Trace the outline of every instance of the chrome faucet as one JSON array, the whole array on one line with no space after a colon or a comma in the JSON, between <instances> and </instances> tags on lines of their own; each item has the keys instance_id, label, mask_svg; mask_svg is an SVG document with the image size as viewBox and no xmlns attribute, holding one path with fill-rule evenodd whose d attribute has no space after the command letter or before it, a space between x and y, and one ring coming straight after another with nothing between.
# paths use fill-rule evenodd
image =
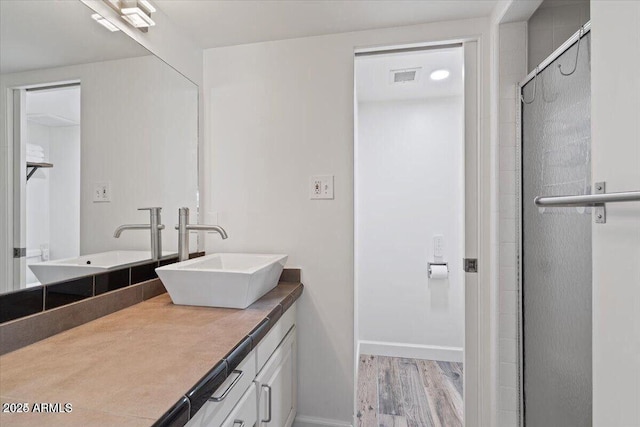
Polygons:
<instances>
[{"instance_id":1,"label":"chrome faucet","mask_svg":"<svg viewBox=\"0 0 640 427\"><path fill-rule=\"evenodd\" d=\"M214 231L219 233L223 239L227 239L228 236L225 230L221 227L217 225L189 224L189 210L187 207L179 208L179 225L175 227L179 231L178 246L178 251L179 261L184 261L189 259L189 230L202 231Z\"/></svg>"},{"instance_id":2,"label":"chrome faucet","mask_svg":"<svg viewBox=\"0 0 640 427\"><path fill-rule=\"evenodd\" d=\"M161 231L166 227L161 222L161 207L151 207L147 208L139 208L138 210L150 210L150 224L127 224L117 227L114 233L114 237L118 239L124 230L150 230L151 246L151 258L154 260L159 260L162 255L162 248Z\"/></svg>"}]
</instances>

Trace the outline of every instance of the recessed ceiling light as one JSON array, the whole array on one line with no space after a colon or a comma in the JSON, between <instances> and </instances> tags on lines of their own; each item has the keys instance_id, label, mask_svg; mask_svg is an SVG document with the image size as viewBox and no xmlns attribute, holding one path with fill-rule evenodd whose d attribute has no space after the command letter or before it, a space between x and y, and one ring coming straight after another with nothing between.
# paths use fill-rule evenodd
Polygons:
<instances>
[{"instance_id":1,"label":"recessed ceiling light","mask_svg":"<svg viewBox=\"0 0 640 427\"><path fill-rule=\"evenodd\" d=\"M125 20L135 27L138 28L143 28L153 26L156 24L143 10L138 7L132 7L130 8L125 8L121 9L122 17Z\"/></svg>"},{"instance_id":2,"label":"recessed ceiling light","mask_svg":"<svg viewBox=\"0 0 640 427\"><path fill-rule=\"evenodd\" d=\"M91 18L95 20L98 23L112 32L120 31L115 25L103 17L99 14L96 13L91 15Z\"/></svg>"},{"instance_id":3,"label":"recessed ceiling light","mask_svg":"<svg viewBox=\"0 0 640 427\"><path fill-rule=\"evenodd\" d=\"M443 80L449 77L450 73L448 70L444 69L439 69L441 70L436 70L431 73L430 76L431 79L436 81Z\"/></svg>"}]
</instances>

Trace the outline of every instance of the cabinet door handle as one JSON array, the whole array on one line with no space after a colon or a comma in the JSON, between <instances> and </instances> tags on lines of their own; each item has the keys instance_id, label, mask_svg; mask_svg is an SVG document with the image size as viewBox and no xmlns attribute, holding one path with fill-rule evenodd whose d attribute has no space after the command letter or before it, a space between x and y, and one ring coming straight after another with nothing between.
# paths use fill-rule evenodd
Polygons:
<instances>
[{"instance_id":1,"label":"cabinet door handle","mask_svg":"<svg viewBox=\"0 0 640 427\"><path fill-rule=\"evenodd\" d=\"M262 388L267 390L268 392L269 399L268 400L268 418L266 419L261 420L261 422L266 423L267 423L271 422L272 418L272 391L270 386L268 385L262 385Z\"/></svg>"},{"instance_id":2,"label":"cabinet door handle","mask_svg":"<svg viewBox=\"0 0 640 427\"><path fill-rule=\"evenodd\" d=\"M240 427L245 427L245 422L241 420L235 420L233 424L233 427L235 427L237 425Z\"/></svg>"},{"instance_id":3,"label":"cabinet door handle","mask_svg":"<svg viewBox=\"0 0 640 427\"><path fill-rule=\"evenodd\" d=\"M231 372L237 376L234 379L224 392L219 396L211 396L209 399L210 401L219 402L225 399L229 393L237 383L243 375L243 371L238 370L234 370Z\"/></svg>"}]
</instances>

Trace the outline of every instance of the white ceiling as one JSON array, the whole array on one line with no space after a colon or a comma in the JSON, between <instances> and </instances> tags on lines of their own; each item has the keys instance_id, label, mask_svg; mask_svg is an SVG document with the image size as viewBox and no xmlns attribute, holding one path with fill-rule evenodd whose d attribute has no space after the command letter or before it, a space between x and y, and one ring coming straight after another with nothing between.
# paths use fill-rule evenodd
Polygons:
<instances>
[{"instance_id":1,"label":"white ceiling","mask_svg":"<svg viewBox=\"0 0 640 427\"><path fill-rule=\"evenodd\" d=\"M155 4L167 14L171 20L190 36L192 40L202 48L208 48L336 33L402 26L431 22L488 16L499 0L358 0L285 0L265 1L249 0L245 1L223 0L155 0Z\"/></svg>"},{"instance_id":2,"label":"white ceiling","mask_svg":"<svg viewBox=\"0 0 640 427\"><path fill-rule=\"evenodd\" d=\"M79 85L74 87L46 90L28 91L26 97L26 111L28 120L47 126L70 126L80 124L81 113L80 96L81 90Z\"/></svg>"},{"instance_id":3,"label":"white ceiling","mask_svg":"<svg viewBox=\"0 0 640 427\"><path fill-rule=\"evenodd\" d=\"M206 48L387 27L392 27L446 20L488 16L498 0L361 0L278 0L270 1L248 0L154 0L155 4L167 14L169 18L201 47ZM148 55L148 51L122 33L111 33L90 19L92 11L78 0L59 0L35 1L15 0L0 0L0 74Z\"/></svg>"},{"instance_id":4,"label":"white ceiling","mask_svg":"<svg viewBox=\"0 0 640 427\"><path fill-rule=\"evenodd\" d=\"M382 54L358 57L356 61L356 86L358 102L421 99L436 97L455 96L463 94L463 57L462 48L447 48L405 53ZM418 78L415 82L401 83L393 83L389 73L393 70L412 69L419 68ZM440 69L447 69L450 73L449 77L443 80L435 81L430 79L431 72Z\"/></svg>"},{"instance_id":5,"label":"white ceiling","mask_svg":"<svg viewBox=\"0 0 640 427\"><path fill-rule=\"evenodd\" d=\"M112 33L96 23L91 17L93 11L79 1L46 1L0 0L0 74L126 58L150 55L148 51L136 42L120 32Z\"/></svg>"}]
</instances>

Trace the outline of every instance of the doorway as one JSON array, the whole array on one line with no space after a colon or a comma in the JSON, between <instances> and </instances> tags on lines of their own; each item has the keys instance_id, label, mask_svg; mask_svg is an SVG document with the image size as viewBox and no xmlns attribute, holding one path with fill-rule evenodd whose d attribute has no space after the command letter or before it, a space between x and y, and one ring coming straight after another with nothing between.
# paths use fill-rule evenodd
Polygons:
<instances>
[{"instance_id":1,"label":"doorway","mask_svg":"<svg viewBox=\"0 0 640 427\"><path fill-rule=\"evenodd\" d=\"M477 339L473 330L465 331L465 325L477 315L477 288L468 286L478 281L472 271L465 273L463 259L477 251L477 183L477 101L476 42L435 47L385 50L355 55L355 275L356 357L357 369L356 424L360 426L387 425L464 425L465 415L464 395L475 396ZM471 360L471 372L466 372L466 360Z\"/></svg>"},{"instance_id":2,"label":"doorway","mask_svg":"<svg viewBox=\"0 0 640 427\"><path fill-rule=\"evenodd\" d=\"M14 247L21 252L14 255L14 290L41 285L30 269L30 265L53 260L75 257L80 254L80 168L81 164L80 137L80 83L71 83L14 90L14 146L13 166L15 187L13 196L14 214Z\"/></svg>"}]
</instances>

